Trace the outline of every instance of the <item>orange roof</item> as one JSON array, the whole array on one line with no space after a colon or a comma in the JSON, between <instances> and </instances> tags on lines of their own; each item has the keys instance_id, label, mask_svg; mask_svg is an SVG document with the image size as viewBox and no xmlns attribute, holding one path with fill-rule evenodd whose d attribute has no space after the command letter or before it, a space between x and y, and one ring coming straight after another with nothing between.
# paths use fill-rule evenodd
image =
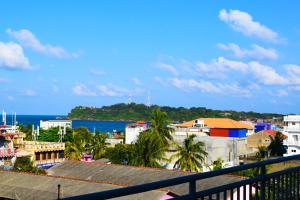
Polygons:
<instances>
[{"instance_id":1,"label":"orange roof","mask_svg":"<svg viewBox=\"0 0 300 200\"><path fill-rule=\"evenodd\" d=\"M272 130L261 130L263 131L259 131L265 134L271 135L271 136L275 137L277 132L278 131ZM281 135L284 137L282 138L287 138L287 136L281 133Z\"/></svg>"},{"instance_id":2,"label":"orange roof","mask_svg":"<svg viewBox=\"0 0 300 200\"><path fill-rule=\"evenodd\" d=\"M250 125L227 118L198 118L198 120L203 120L205 125L209 128L237 128L254 129ZM196 118L195 120L189 121L181 124L177 124L176 126L181 127L191 127L194 125Z\"/></svg>"}]
</instances>

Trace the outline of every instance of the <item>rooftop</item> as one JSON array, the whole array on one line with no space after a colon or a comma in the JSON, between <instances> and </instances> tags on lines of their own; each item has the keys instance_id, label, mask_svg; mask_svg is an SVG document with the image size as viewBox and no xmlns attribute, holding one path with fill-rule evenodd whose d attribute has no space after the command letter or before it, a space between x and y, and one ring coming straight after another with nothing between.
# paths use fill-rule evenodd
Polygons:
<instances>
[{"instance_id":1,"label":"rooftop","mask_svg":"<svg viewBox=\"0 0 300 200\"><path fill-rule=\"evenodd\" d=\"M0 171L0 197L4 198L15 199L31 199L52 200L57 199L58 191L58 184L62 185L61 186L61 197L67 197L80 195L90 193L113 189L121 187L116 185L115 185L83 180L61 177L48 176L8 171ZM121 200L142 199L158 199L166 193L162 191L151 191L143 193L120 198L116 198Z\"/></svg>"},{"instance_id":2,"label":"rooftop","mask_svg":"<svg viewBox=\"0 0 300 200\"><path fill-rule=\"evenodd\" d=\"M228 118L199 118L194 120L193 120L179 124L178 124L175 126L182 127L191 127L194 125L195 121L196 120L203 120L205 125L209 128L238 128L253 129L253 127L248 124L241 122L236 121Z\"/></svg>"},{"instance_id":3,"label":"rooftop","mask_svg":"<svg viewBox=\"0 0 300 200\"><path fill-rule=\"evenodd\" d=\"M169 170L157 168L139 167L126 166L124 165L106 164L97 162L93 162L87 163L88 162L70 161L66 161L49 169L48 172L50 175L68 177L84 180L89 180L96 181L102 183L118 185L123 186L129 186L136 185L144 183L148 183L161 180L187 175L192 173L185 172L177 170ZM220 176L203 180L197 181L197 189L202 190L225 184L231 183L236 181L243 180L243 178L236 176L224 175ZM182 184L180 185L172 186L166 189L174 194L179 195L186 194L188 191L188 184Z\"/></svg>"}]
</instances>

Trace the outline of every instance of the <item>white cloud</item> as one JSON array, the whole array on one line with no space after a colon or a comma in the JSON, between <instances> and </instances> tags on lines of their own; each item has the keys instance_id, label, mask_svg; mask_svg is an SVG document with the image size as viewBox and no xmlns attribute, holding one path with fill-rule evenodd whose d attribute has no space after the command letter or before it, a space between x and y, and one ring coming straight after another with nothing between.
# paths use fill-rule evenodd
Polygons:
<instances>
[{"instance_id":1,"label":"white cloud","mask_svg":"<svg viewBox=\"0 0 300 200\"><path fill-rule=\"evenodd\" d=\"M128 96L135 96L145 91L141 90L143 89L136 88L133 90L129 90L129 89L118 86L111 83L104 85L98 85L96 86L101 96L117 97Z\"/></svg>"},{"instance_id":2,"label":"white cloud","mask_svg":"<svg viewBox=\"0 0 300 200\"><path fill-rule=\"evenodd\" d=\"M246 12L245 12L238 10L229 10L227 13L227 10L223 9L219 12L219 18L224 22L230 25L234 30L242 33L247 36L252 36L265 40L273 42L277 42L280 40L278 34L274 31L258 22L254 21L251 15Z\"/></svg>"},{"instance_id":3,"label":"white cloud","mask_svg":"<svg viewBox=\"0 0 300 200\"><path fill-rule=\"evenodd\" d=\"M161 62L156 65L159 69L160 69L168 72L175 76L178 76L179 74L179 73L175 67L169 64L161 63Z\"/></svg>"},{"instance_id":4,"label":"white cloud","mask_svg":"<svg viewBox=\"0 0 300 200\"><path fill-rule=\"evenodd\" d=\"M156 76L155 75L154 80L160 84L160 85L165 86L167 85L167 82L162 78L158 76Z\"/></svg>"},{"instance_id":5,"label":"white cloud","mask_svg":"<svg viewBox=\"0 0 300 200\"><path fill-rule=\"evenodd\" d=\"M29 48L39 53L46 55L52 56L58 58L75 58L79 56L79 53L71 53L67 51L62 47L58 46L54 46L49 44L42 44L38 39L33 33L26 29L22 29L18 31L14 31L10 29L7 29L6 32L11 36L17 40L21 45L27 48Z\"/></svg>"},{"instance_id":6,"label":"white cloud","mask_svg":"<svg viewBox=\"0 0 300 200\"><path fill-rule=\"evenodd\" d=\"M75 85L72 89L73 93L78 96L97 96L96 92L94 92L88 88L85 84L79 84Z\"/></svg>"},{"instance_id":7,"label":"white cloud","mask_svg":"<svg viewBox=\"0 0 300 200\"><path fill-rule=\"evenodd\" d=\"M278 74L272 67L265 65L262 64L254 61L249 63L249 67L251 68L251 72L252 72L257 81L266 85L285 85L289 83L289 81L285 78Z\"/></svg>"},{"instance_id":8,"label":"white cloud","mask_svg":"<svg viewBox=\"0 0 300 200\"><path fill-rule=\"evenodd\" d=\"M34 90L30 89L26 89L28 90L23 91L22 95L25 96L29 97L33 97L37 96L37 94Z\"/></svg>"},{"instance_id":9,"label":"white cloud","mask_svg":"<svg viewBox=\"0 0 300 200\"><path fill-rule=\"evenodd\" d=\"M141 85L141 81L137 78L136 77L129 79L136 85Z\"/></svg>"},{"instance_id":10,"label":"white cloud","mask_svg":"<svg viewBox=\"0 0 300 200\"><path fill-rule=\"evenodd\" d=\"M227 45L219 43L217 46L221 49L229 51L232 51L234 57L241 58L250 57L248 58L261 59L265 59L276 60L278 57L277 51L274 49L268 48L270 49L265 48L255 44L251 45L251 49L241 49L239 46L239 45L232 43L227 44Z\"/></svg>"},{"instance_id":11,"label":"white cloud","mask_svg":"<svg viewBox=\"0 0 300 200\"><path fill-rule=\"evenodd\" d=\"M245 96L249 96L252 94L251 93L249 89L240 87L238 84L229 84L219 83L215 84L211 82L203 80L198 81L193 79L184 79L172 78L171 80L171 84L180 89L186 91L194 90L198 90L202 92L212 93L223 94L233 94Z\"/></svg>"},{"instance_id":12,"label":"white cloud","mask_svg":"<svg viewBox=\"0 0 300 200\"><path fill-rule=\"evenodd\" d=\"M24 55L23 48L18 44L11 42L6 43L0 42L0 68L3 67L1 68L12 70L24 70L31 69L30 64L28 58Z\"/></svg>"},{"instance_id":13,"label":"white cloud","mask_svg":"<svg viewBox=\"0 0 300 200\"><path fill-rule=\"evenodd\" d=\"M274 94L276 96L283 97L284 96L288 96L288 92L286 90L281 89L277 90Z\"/></svg>"},{"instance_id":14,"label":"white cloud","mask_svg":"<svg viewBox=\"0 0 300 200\"><path fill-rule=\"evenodd\" d=\"M210 63L198 62L196 65L196 71L199 72L200 75L205 75L209 77L216 77L221 78L225 76L224 74L226 71L233 70L242 72L246 72L248 69L248 65L242 62L237 61L229 60L223 57L218 57L217 59L213 59Z\"/></svg>"},{"instance_id":15,"label":"white cloud","mask_svg":"<svg viewBox=\"0 0 300 200\"><path fill-rule=\"evenodd\" d=\"M13 101L15 98L12 96L7 96L7 98L9 101Z\"/></svg>"},{"instance_id":16,"label":"white cloud","mask_svg":"<svg viewBox=\"0 0 300 200\"><path fill-rule=\"evenodd\" d=\"M90 73L97 76L101 76L105 74L105 72L101 70L97 69L93 69L89 71L91 72Z\"/></svg>"},{"instance_id":17,"label":"white cloud","mask_svg":"<svg viewBox=\"0 0 300 200\"><path fill-rule=\"evenodd\" d=\"M295 84L300 85L300 66L293 64L287 64L289 65L285 65L284 67L286 71L288 79L290 80L291 84Z\"/></svg>"}]
</instances>

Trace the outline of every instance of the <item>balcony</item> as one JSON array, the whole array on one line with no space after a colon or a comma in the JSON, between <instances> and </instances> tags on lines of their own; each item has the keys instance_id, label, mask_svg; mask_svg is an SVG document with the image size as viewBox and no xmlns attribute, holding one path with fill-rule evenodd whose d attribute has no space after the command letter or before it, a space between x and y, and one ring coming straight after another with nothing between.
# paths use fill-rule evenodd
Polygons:
<instances>
[{"instance_id":1,"label":"balcony","mask_svg":"<svg viewBox=\"0 0 300 200\"><path fill-rule=\"evenodd\" d=\"M12 148L3 148L1 149L0 150L0 156L1 158L6 157L12 157L16 156L16 149Z\"/></svg>"},{"instance_id":2,"label":"balcony","mask_svg":"<svg viewBox=\"0 0 300 200\"><path fill-rule=\"evenodd\" d=\"M263 200L268 199L300 199L300 166L290 168L283 170L270 173L266 173L266 167L273 164L283 163L289 161L295 161L299 162L300 158L299 154L294 156L284 157L257 162L209 172L188 175L149 183L100 192L65 198L66 200L81 199L108 199L126 196L145 192L153 190L160 190L172 186L188 183L189 188L189 192L182 196L176 196L171 199L202 199L200 200L209 199L224 199L239 200L258 199ZM240 172L244 170L249 170L254 169L258 170L259 174L254 177L245 179L232 183L207 189L201 191L197 190L197 181L213 177ZM58 185L58 199L60 199L60 185Z\"/></svg>"},{"instance_id":3,"label":"balcony","mask_svg":"<svg viewBox=\"0 0 300 200\"><path fill-rule=\"evenodd\" d=\"M283 131L288 132L296 132L300 133L300 128L294 128L286 126L285 125Z\"/></svg>"},{"instance_id":4,"label":"balcony","mask_svg":"<svg viewBox=\"0 0 300 200\"><path fill-rule=\"evenodd\" d=\"M300 146L300 141L289 141L285 140L283 143L283 144L288 146L291 145L296 146Z\"/></svg>"},{"instance_id":5,"label":"balcony","mask_svg":"<svg viewBox=\"0 0 300 200\"><path fill-rule=\"evenodd\" d=\"M65 148L65 143L55 142L49 142L31 141L24 141L24 143L23 144L25 149L36 151L47 151L60 150L64 150Z\"/></svg>"}]
</instances>

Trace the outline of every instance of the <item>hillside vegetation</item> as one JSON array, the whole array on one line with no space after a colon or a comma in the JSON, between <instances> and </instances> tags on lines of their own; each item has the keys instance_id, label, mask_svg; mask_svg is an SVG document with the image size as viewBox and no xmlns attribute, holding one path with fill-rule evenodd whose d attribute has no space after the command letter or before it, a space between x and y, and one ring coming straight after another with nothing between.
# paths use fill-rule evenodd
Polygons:
<instances>
[{"instance_id":1,"label":"hillside vegetation","mask_svg":"<svg viewBox=\"0 0 300 200\"><path fill-rule=\"evenodd\" d=\"M133 103L129 104L120 103L109 106L104 106L100 108L90 107L78 106L72 109L70 113L68 114L68 118L75 119L93 120L122 121L133 121L142 120L146 121L150 120L153 110L160 106L153 105L149 107L143 104L137 104ZM171 120L180 122L194 119L200 117L217 117L215 118L225 117L237 120L250 119L272 119L273 117L282 119L282 115L278 114L266 113L244 112L217 110L208 109L204 107L190 107L192 108L177 107L161 106L161 110L167 113Z\"/></svg>"}]
</instances>

